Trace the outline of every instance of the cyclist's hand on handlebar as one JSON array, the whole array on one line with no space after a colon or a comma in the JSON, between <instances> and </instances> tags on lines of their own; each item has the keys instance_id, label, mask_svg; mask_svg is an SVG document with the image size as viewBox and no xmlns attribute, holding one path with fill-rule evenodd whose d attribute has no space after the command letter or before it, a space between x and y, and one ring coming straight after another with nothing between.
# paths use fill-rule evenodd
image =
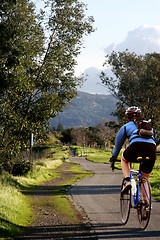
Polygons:
<instances>
[{"instance_id":1,"label":"cyclist's hand on handlebar","mask_svg":"<svg viewBox=\"0 0 160 240\"><path fill-rule=\"evenodd\" d=\"M117 159L118 158L113 156L110 158L110 162L112 170L113 172L114 170L114 164Z\"/></svg>"}]
</instances>

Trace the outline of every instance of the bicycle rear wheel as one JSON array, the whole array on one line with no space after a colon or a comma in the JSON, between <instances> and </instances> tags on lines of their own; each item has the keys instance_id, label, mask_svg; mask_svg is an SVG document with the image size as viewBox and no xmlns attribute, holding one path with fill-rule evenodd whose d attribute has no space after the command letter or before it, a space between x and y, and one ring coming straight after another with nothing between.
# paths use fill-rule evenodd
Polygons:
<instances>
[{"instance_id":1,"label":"bicycle rear wheel","mask_svg":"<svg viewBox=\"0 0 160 240\"><path fill-rule=\"evenodd\" d=\"M141 229L144 230L148 225L150 219L151 209L151 189L150 184L147 178L142 178L142 180L139 184L140 188L139 189L139 198L137 202L138 202L137 212L138 218L140 225ZM147 201L147 206L146 203L146 199Z\"/></svg>"},{"instance_id":2,"label":"bicycle rear wheel","mask_svg":"<svg viewBox=\"0 0 160 240\"><path fill-rule=\"evenodd\" d=\"M123 193L120 194L120 207L121 219L123 224L126 224L129 218L130 211L131 205L131 190L130 188L127 192ZM122 189L124 184L124 179L122 182L121 190Z\"/></svg>"}]
</instances>

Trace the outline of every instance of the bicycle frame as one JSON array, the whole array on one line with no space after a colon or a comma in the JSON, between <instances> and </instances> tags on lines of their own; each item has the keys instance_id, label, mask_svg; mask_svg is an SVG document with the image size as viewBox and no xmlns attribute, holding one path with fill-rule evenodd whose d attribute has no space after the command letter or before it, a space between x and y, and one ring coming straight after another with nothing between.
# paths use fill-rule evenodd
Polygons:
<instances>
[{"instance_id":1,"label":"bicycle frame","mask_svg":"<svg viewBox=\"0 0 160 240\"><path fill-rule=\"evenodd\" d=\"M135 195L131 194L133 199L133 203L134 205L133 205L133 208L136 208L137 204L136 196ZM133 179L133 176L132 173L135 173L138 174L139 173L138 171L132 169L130 170L130 180L132 180ZM138 194L139 197L139 187L138 187L139 186L139 179L138 179L138 186L136 185L136 190L137 190L137 193L136 194ZM131 193L132 193L132 192Z\"/></svg>"},{"instance_id":2,"label":"bicycle frame","mask_svg":"<svg viewBox=\"0 0 160 240\"><path fill-rule=\"evenodd\" d=\"M133 200L133 204L134 202L133 208L137 208L137 207L140 202L140 183L142 180L142 176L140 172L132 169L130 171L130 179L134 178L133 177L133 174L131 173L135 173L136 175L137 183L136 188L136 192L137 190L136 196L132 194ZM148 201L150 202L150 199L146 188L144 182L143 185Z\"/></svg>"}]
</instances>

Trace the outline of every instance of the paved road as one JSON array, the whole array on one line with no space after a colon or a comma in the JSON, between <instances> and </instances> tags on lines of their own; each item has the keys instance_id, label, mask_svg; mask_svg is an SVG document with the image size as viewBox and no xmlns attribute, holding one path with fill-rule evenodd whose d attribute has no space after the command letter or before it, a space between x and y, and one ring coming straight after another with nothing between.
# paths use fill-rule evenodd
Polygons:
<instances>
[{"instance_id":1,"label":"paved road","mask_svg":"<svg viewBox=\"0 0 160 240\"><path fill-rule=\"evenodd\" d=\"M122 178L122 173L119 171L112 172L108 165L99 163L93 163L84 159L84 158L71 157L70 159L71 161L79 163L83 169L91 171L95 173L94 176L84 179L74 185L70 190L74 200L76 204L83 208L86 212L90 222L93 226L99 239L126 239L124 240L131 239L129 240L144 239L149 240L158 239L160 240L160 202L153 201L153 205L151 219L148 228L144 231L139 229L138 221L136 213L136 210L132 209L128 223L125 226L121 224L120 213L119 201L120 189Z\"/></svg>"}]
</instances>

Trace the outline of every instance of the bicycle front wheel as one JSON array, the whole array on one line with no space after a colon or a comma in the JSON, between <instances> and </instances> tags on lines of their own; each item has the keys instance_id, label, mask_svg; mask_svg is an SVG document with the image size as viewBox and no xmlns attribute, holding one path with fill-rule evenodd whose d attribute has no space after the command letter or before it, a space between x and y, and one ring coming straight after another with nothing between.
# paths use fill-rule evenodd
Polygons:
<instances>
[{"instance_id":1,"label":"bicycle front wheel","mask_svg":"<svg viewBox=\"0 0 160 240\"><path fill-rule=\"evenodd\" d=\"M131 189L127 190L127 192L123 193L120 194L120 207L121 219L123 224L126 224L129 218L131 205ZM122 185L121 189L122 189L124 184L124 180L122 181Z\"/></svg>"},{"instance_id":2,"label":"bicycle front wheel","mask_svg":"<svg viewBox=\"0 0 160 240\"><path fill-rule=\"evenodd\" d=\"M139 193L137 196L137 199L138 197L139 194L139 200L138 198L137 200L138 204L137 211L138 218L140 225L141 229L144 230L148 225L150 219L151 209L151 189L150 184L147 178L142 178L142 180L139 184Z\"/></svg>"}]
</instances>

